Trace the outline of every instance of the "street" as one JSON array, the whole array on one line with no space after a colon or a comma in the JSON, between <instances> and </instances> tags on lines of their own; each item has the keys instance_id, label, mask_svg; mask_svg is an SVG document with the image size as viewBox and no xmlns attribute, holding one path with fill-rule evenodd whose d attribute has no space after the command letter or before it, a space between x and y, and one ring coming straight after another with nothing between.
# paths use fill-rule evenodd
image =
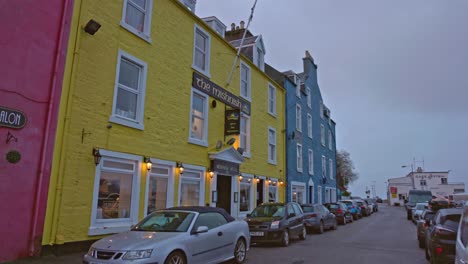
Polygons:
<instances>
[{"instance_id":1,"label":"street","mask_svg":"<svg viewBox=\"0 0 468 264\"><path fill-rule=\"evenodd\" d=\"M379 204L379 212L375 213L369 217L363 218L345 226L340 225L336 231L328 231L321 235L317 234L310 234L305 241L295 240L286 248L275 246L253 246L249 252L246 263L252 264L257 263L289 263L293 264L310 263L316 263L339 264L343 263L356 264L387 264L401 263L420 264L427 263L423 250L418 248L416 236L416 228L414 224L406 219L406 215L402 207L390 207L384 204ZM77 264L81 263L82 252L59 257L49 256L12 262L16 264L33 263L37 264L48 263L58 263Z\"/></svg>"}]
</instances>

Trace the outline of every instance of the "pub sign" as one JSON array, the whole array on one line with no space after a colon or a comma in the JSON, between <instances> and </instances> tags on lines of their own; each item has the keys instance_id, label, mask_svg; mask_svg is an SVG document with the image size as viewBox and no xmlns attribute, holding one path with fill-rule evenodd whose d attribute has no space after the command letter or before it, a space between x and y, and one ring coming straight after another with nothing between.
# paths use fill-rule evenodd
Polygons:
<instances>
[{"instance_id":1,"label":"pub sign","mask_svg":"<svg viewBox=\"0 0 468 264\"><path fill-rule=\"evenodd\" d=\"M240 111L236 109L232 110L226 110L225 113L225 135L236 135L240 134Z\"/></svg>"}]
</instances>

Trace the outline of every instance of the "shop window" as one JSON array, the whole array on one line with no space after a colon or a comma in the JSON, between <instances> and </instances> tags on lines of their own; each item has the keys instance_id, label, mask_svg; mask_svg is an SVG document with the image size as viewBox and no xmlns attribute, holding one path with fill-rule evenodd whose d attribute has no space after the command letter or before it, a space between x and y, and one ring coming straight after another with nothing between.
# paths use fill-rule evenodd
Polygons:
<instances>
[{"instance_id":1,"label":"shop window","mask_svg":"<svg viewBox=\"0 0 468 264\"><path fill-rule=\"evenodd\" d=\"M244 98L250 101L251 95L251 70L249 66L243 62L241 60L240 67L240 95Z\"/></svg>"},{"instance_id":2,"label":"shop window","mask_svg":"<svg viewBox=\"0 0 468 264\"><path fill-rule=\"evenodd\" d=\"M149 214L154 211L174 206L172 205L173 190L173 165L156 164L155 160L153 160L153 165L152 169L149 173L147 183L147 199L146 214Z\"/></svg>"},{"instance_id":3,"label":"shop window","mask_svg":"<svg viewBox=\"0 0 468 264\"><path fill-rule=\"evenodd\" d=\"M123 11L123 15L121 23L122 26L131 32L147 41L150 41L151 14L152 12L152 0L124 0Z\"/></svg>"},{"instance_id":4,"label":"shop window","mask_svg":"<svg viewBox=\"0 0 468 264\"><path fill-rule=\"evenodd\" d=\"M200 26L195 25L194 50L193 68L204 74L208 77L210 76L210 35L204 30Z\"/></svg>"},{"instance_id":5,"label":"shop window","mask_svg":"<svg viewBox=\"0 0 468 264\"><path fill-rule=\"evenodd\" d=\"M268 190L268 201L271 202L277 202L277 183L275 182L271 182L273 183L269 185Z\"/></svg>"},{"instance_id":6,"label":"shop window","mask_svg":"<svg viewBox=\"0 0 468 264\"><path fill-rule=\"evenodd\" d=\"M200 206L204 205L204 176L203 178L204 172L200 170L188 169L186 165L184 172L181 176L180 174L179 193L179 206L196 206L200 205Z\"/></svg>"},{"instance_id":7,"label":"shop window","mask_svg":"<svg viewBox=\"0 0 468 264\"><path fill-rule=\"evenodd\" d=\"M192 88L192 94L190 118L190 128L189 142L192 143L204 146L207 146L207 137L208 129L207 131L208 123L208 96Z\"/></svg>"},{"instance_id":8,"label":"shop window","mask_svg":"<svg viewBox=\"0 0 468 264\"><path fill-rule=\"evenodd\" d=\"M305 186L301 185L296 185L292 184L291 191L292 196L291 199L294 202L298 202L296 203L302 204L306 203L305 198Z\"/></svg>"},{"instance_id":9,"label":"shop window","mask_svg":"<svg viewBox=\"0 0 468 264\"><path fill-rule=\"evenodd\" d=\"M240 182L240 212L242 212L251 211L251 187L252 189L251 179L244 177Z\"/></svg>"}]
</instances>

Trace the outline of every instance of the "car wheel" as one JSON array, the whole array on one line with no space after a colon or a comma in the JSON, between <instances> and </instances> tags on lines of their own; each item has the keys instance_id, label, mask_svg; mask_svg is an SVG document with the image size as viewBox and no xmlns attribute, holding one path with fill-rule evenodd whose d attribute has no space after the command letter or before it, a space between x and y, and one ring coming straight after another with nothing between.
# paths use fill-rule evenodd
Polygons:
<instances>
[{"instance_id":1,"label":"car wheel","mask_svg":"<svg viewBox=\"0 0 468 264\"><path fill-rule=\"evenodd\" d=\"M320 225L318 231L319 234L323 234L324 232L324 224L322 220L320 223Z\"/></svg>"},{"instance_id":2,"label":"car wheel","mask_svg":"<svg viewBox=\"0 0 468 264\"><path fill-rule=\"evenodd\" d=\"M235 263L240 264L244 262L246 257L246 244L244 239L240 238L237 242L235 247L234 256Z\"/></svg>"},{"instance_id":3,"label":"car wheel","mask_svg":"<svg viewBox=\"0 0 468 264\"><path fill-rule=\"evenodd\" d=\"M301 240L305 240L307 235L307 231L305 226L303 226L301 234L300 233L299 237Z\"/></svg>"},{"instance_id":4,"label":"car wheel","mask_svg":"<svg viewBox=\"0 0 468 264\"><path fill-rule=\"evenodd\" d=\"M165 264L184 264L186 263L184 254L182 252L178 251L174 251L167 257L164 263Z\"/></svg>"},{"instance_id":5,"label":"car wheel","mask_svg":"<svg viewBox=\"0 0 468 264\"><path fill-rule=\"evenodd\" d=\"M419 239L418 240L419 248L423 249L424 247L425 249L425 244L423 240Z\"/></svg>"},{"instance_id":6,"label":"car wheel","mask_svg":"<svg viewBox=\"0 0 468 264\"><path fill-rule=\"evenodd\" d=\"M289 234L288 230L284 230L283 233L281 244L283 247L287 247L289 244L290 240L289 238Z\"/></svg>"},{"instance_id":7,"label":"car wheel","mask_svg":"<svg viewBox=\"0 0 468 264\"><path fill-rule=\"evenodd\" d=\"M336 218L332 227L332 230L336 230L338 225L337 222Z\"/></svg>"}]
</instances>

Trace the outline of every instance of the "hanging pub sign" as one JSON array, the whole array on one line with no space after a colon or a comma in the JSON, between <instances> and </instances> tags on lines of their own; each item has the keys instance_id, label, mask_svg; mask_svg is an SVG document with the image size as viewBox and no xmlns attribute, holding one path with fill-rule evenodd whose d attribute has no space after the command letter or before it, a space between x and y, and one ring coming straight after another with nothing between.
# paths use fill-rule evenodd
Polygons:
<instances>
[{"instance_id":1,"label":"hanging pub sign","mask_svg":"<svg viewBox=\"0 0 468 264\"><path fill-rule=\"evenodd\" d=\"M26 123L27 120L26 116L23 112L16 110L11 109L1 106L0 107L0 127L7 127L16 129L20 129L24 127Z\"/></svg>"},{"instance_id":2,"label":"hanging pub sign","mask_svg":"<svg viewBox=\"0 0 468 264\"><path fill-rule=\"evenodd\" d=\"M236 135L240 134L240 112L237 108L233 110L226 110L225 113L225 135Z\"/></svg>"},{"instance_id":3,"label":"hanging pub sign","mask_svg":"<svg viewBox=\"0 0 468 264\"><path fill-rule=\"evenodd\" d=\"M214 172L215 172L222 175L231 176L238 176L239 174L239 164L222 160L215 159L212 162Z\"/></svg>"},{"instance_id":4,"label":"hanging pub sign","mask_svg":"<svg viewBox=\"0 0 468 264\"><path fill-rule=\"evenodd\" d=\"M236 109L240 109L244 114L250 115L251 106L249 102L237 96L222 88L205 77L195 72L193 72L192 86L198 90L222 102L231 107Z\"/></svg>"}]
</instances>

